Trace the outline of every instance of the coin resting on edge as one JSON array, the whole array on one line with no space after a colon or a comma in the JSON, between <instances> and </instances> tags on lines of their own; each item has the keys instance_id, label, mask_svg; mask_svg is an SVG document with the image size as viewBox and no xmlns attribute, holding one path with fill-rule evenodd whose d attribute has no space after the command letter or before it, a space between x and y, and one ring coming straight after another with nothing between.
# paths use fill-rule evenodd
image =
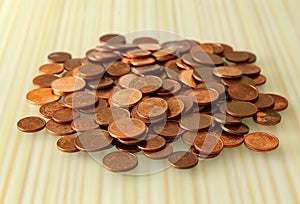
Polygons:
<instances>
[{"instance_id":1,"label":"coin resting on edge","mask_svg":"<svg viewBox=\"0 0 300 204\"><path fill-rule=\"evenodd\" d=\"M35 116L28 116L30 117L26 117L19 120L17 124L18 129L23 132L36 132L41 130L45 127L46 123L46 121L42 118Z\"/></svg>"},{"instance_id":2,"label":"coin resting on edge","mask_svg":"<svg viewBox=\"0 0 300 204\"><path fill-rule=\"evenodd\" d=\"M131 153L120 151L115 151L117 152L112 152L106 155L103 159L103 166L107 169L114 172L123 172L131 170L135 168L138 164L138 160L137 156Z\"/></svg>"}]
</instances>

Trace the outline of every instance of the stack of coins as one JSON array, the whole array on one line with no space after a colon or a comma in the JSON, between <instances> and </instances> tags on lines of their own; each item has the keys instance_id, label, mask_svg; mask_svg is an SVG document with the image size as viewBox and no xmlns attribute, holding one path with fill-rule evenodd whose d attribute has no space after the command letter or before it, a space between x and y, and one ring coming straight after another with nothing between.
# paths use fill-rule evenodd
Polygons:
<instances>
[{"instance_id":1,"label":"stack of coins","mask_svg":"<svg viewBox=\"0 0 300 204\"><path fill-rule=\"evenodd\" d=\"M108 34L100 37L100 45L86 52L86 56L82 58L72 58L71 54L64 52L55 52L48 55L49 64L42 65L39 69L41 74L33 79L33 83L37 88L30 91L26 96L28 102L41 106L39 110L42 116L50 120L46 121L42 117L32 116L21 119L17 125L19 130L25 132L36 132L46 127L47 131L52 134L62 136L57 142L57 148L64 152L75 152L79 151L94 152L114 147L118 150L107 154L103 159L104 167L115 172L129 171L138 165L138 159L136 155L142 153L147 157L154 160L167 158L170 165L176 168L183 169L194 167L198 162L198 158L212 158L220 155L223 148L232 148L243 144L251 150L263 152L275 149L279 143L277 137L271 134L262 132L254 132L249 134L249 127L242 122L243 118L252 117L257 124L269 126L278 124L282 118L278 112L287 108L288 100L278 94L259 93L257 86L263 85L266 81L266 77L261 74L261 68L254 64L256 57L253 53L245 51L235 51L230 45L218 43L203 43L193 40L182 40L162 42L152 37L138 37L129 44L124 36L117 34ZM177 141L188 147L187 151L173 151L172 143Z\"/></svg>"}]
</instances>

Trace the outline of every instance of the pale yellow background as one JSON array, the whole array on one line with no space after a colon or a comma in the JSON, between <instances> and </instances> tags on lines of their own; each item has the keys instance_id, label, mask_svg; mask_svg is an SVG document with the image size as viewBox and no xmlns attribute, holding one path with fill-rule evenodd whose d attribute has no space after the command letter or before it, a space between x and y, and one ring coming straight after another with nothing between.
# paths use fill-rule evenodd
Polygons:
<instances>
[{"instance_id":1,"label":"pale yellow background","mask_svg":"<svg viewBox=\"0 0 300 204\"><path fill-rule=\"evenodd\" d=\"M296 0L202 0L152 0L91 0L87 1L79 0L0 0L0 81L1 85L0 112L0 203L10 204L21 203L50 203L67 204L84 203L88 204L101 203L107 204L114 203L144 204L151 203L169 203L173 204L186 203L235 203L239 204L250 203L300 203L300 157L299 112L300 46L299 39L300 1ZM55 145L57 138L44 131L33 134L27 134L16 131L16 123L21 117L29 115L38 115L38 108L25 102L25 94L32 88L31 79L38 74L38 66L46 62L48 53L58 50L70 51L74 57L82 57L85 51L97 45L99 35L110 32L125 33L144 29L157 29L173 32L205 42L225 42L240 50L249 50L255 52L258 57L257 64L263 69L262 73L268 77L268 83L259 90L278 93L287 97L290 102L289 108L282 113L282 123L274 127L265 127L256 125L249 120L251 131L268 131L277 135L280 140L280 147L275 151L268 153L254 153L243 146L233 149L225 149L220 156L214 159L200 162L196 168L184 171L171 168L163 172L148 176L126 176L109 172L84 153L68 154L59 152Z\"/></svg>"}]
</instances>

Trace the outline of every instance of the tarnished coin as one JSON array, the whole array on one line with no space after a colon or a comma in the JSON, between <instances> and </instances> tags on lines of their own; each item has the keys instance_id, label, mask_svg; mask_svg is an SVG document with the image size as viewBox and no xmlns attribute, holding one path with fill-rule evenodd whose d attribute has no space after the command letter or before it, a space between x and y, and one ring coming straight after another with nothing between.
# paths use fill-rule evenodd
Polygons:
<instances>
[{"instance_id":1,"label":"tarnished coin","mask_svg":"<svg viewBox=\"0 0 300 204\"><path fill-rule=\"evenodd\" d=\"M227 78L231 79L234 78L238 78L242 77L243 73L240 69L233 66L221 66L214 68L214 69L213 73L217 76L223 78Z\"/></svg>"},{"instance_id":2,"label":"tarnished coin","mask_svg":"<svg viewBox=\"0 0 300 204\"><path fill-rule=\"evenodd\" d=\"M144 155L149 158L151 159L155 159L159 160L160 159L164 159L168 157L173 151L173 149L171 145L167 144L166 144L164 148L158 151L143 151Z\"/></svg>"},{"instance_id":3,"label":"tarnished coin","mask_svg":"<svg viewBox=\"0 0 300 204\"><path fill-rule=\"evenodd\" d=\"M226 112L230 115L241 118L250 117L254 116L258 110L256 106L253 104L249 102L237 101L233 101L228 103L227 102L226 108Z\"/></svg>"},{"instance_id":4,"label":"tarnished coin","mask_svg":"<svg viewBox=\"0 0 300 204\"><path fill-rule=\"evenodd\" d=\"M123 118L125 119L120 119L115 121L111 124L109 125L108 130L110 135L116 138L125 139L129 139L136 138L142 135L146 130L146 126L144 122L138 119L134 118Z\"/></svg>"},{"instance_id":5,"label":"tarnished coin","mask_svg":"<svg viewBox=\"0 0 300 204\"><path fill-rule=\"evenodd\" d=\"M51 118L54 112L58 110L63 109L64 107L63 103L57 102L56 101L54 102L47 103L41 106L39 110L40 114L47 118Z\"/></svg>"},{"instance_id":6,"label":"tarnished coin","mask_svg":"<svg viewBox=\"0 0 300 204\"><path fill-rule=\"evenodd\" d=\"M123 143L119 142L119 138L118 141L115 141L115 147L120 151L122 151L132 153L136 153L141 151L141 149L139 149L139 148L136 144L128 145L127 145Z\"/></svg>"},{"instance_id":7,"label":"tarnished coin","mask_svg":"<svg viewBox=\"0 0 300 204\"><path fill-rule=\"evenodd\" d=\"M274 99L270 96L267 94L261 94L260 92L258 99L254 102L253 102L257 107L259 110L263 110L272 108L274 105Z\"/></svg>"},{"instance_id":8,"label":"tarnished coin","mask_svg":"<svg viewBox=\"0 0 300 204\"><path fill-rule=\"evenodd\" d=\"M245 146L251 150L261 152L269 151L273 150L277 148L279 144L279 141L277 137L269 133L261 132L254 132L249 134L245 137L245 138L244 142Z\"/></svg>"},{"instance_id":9,"label":"tarnished coin","mask_svg":"<svg viewBox=\"0 0 300 204\"><path fill-rule=\"evenodd\" d=\"M249 128L246 124L242 123L239 125L221 125L222 129L226 132L234 135L244 135L248 133L249 132Z\"/></svg>"},{"instance_id":10,"label":"tarnished coin","mask_svg":"<svg viewBox=\"0 0 300 204\"><path fill-rule=\"evenodd\" d=\"M42 74L50 74L54 75L62 73L64 69L63 65L55 63L51 64L45 64L39 67L39 72Z\"/></svg>"},{"instance_id":11,"label":"tarnished coin","mask_svg":"<svg viewBox=\"0 0 300 204\"><path fill-rule=\"evenodd\" d=\"M51 62L56 63L63 63L67 60L72 58L71 54L66 52L52 52L54 53L50 53L48 56L48 60Z\"/></svg>"},{"instance_id":12,"label":"tarnished coin","mask_svg":"<svg viewBox=\"0 0 300 204\"><path fill-rule=\"evenodd\" d=\"M36 116L28 116L30 117L26 117L19 120L17 124L17 128L21 131L24 132L28 132L28 133L32 132L36 132L41 130L45 127L46 123L44 119Z\"/></svg>"},{"instance_id":13,"label":"tarnished coin","mask_svg":"<svg viewBox=\"0 0 300 204\"><path fill-rule=\"evenodd\" d=\"M254 81L254 82L256 86L258 86L262 85L266 83L266 77L263 75L261 74L251 79Z\"/></svg>"},{"instance_id":14,"label":"tarnished coin","mask_svg":"<svg viewBox=\"0 0 300 204\"><path fill-rule=\"evenodd\" d=\"M39 88L37 89L31 90L31 91L27 93L26 98L29 103L36 105L42 105L51 102L57 101L62 97L57 95L56 95L53 93L51 88Z\"/></svg>"},{"instance_id":15,"label":"tarnished coin","mask_svg":"<svg viewBox=\"0 0 300 204\"><path fill-rule=\"evenodd\" d=\"M139 103L137 109L138 115L139 113L142 117L151 118L158 118L162 117L166 113L168 109L168 105L166 101L163 99L155 97L154 97L143 100Z\"/></svg>"},{"instance_id":16,"label":"tarnished coin","mask_svg":"<svg viewBox=\"0 0 300 204\"><path fill-rule=\"evenodd\" d=\"M130 70L131 70L129 65L123 62L119 61L115 62L107 68L106 72L110 75L115 77L119 77L124 75L130 72Z\"/></svg>"},{"instance_id":17,"label":"tarnished coin","mask_svg":"<svg viewBox=\"0 0 300 204\"><path fill-rule=\"evenodd\" d=\"M274 99L274 105L272 109L272 110L277 111L281 111L287 108L288 106L288 100L282 96L275 94L267 94L270 96Z\"/></svg>"},{"instance_id":18,"label":"tarnished coin","mask_svg":"<svg viewBox=\"0 0 300 204\"><path fill-rule=\"evenodd\" d=\"M249 58L250 57L248 53L247 52L239 51L232 51L234 52L227 53L225 56L226 60L231 61L229 62L240 63L247 62L247 61Z\"/></svg>"},{"instance_id":19,"label":"tarnished coin","mask_svg":"<svg viewBox=\"0 0 300 204\"><path fill-rule=\"evenodd\" d=\"M75 139L78 137L74 135L71 136L64 136L57 140L57 146L58 150L63 151L61 152L66 152L70 153L77 152L80 150L76 148L75 143Z\"/></svg>"},{"instance_id":20,"label":"tarnished coin","mask_svg":"<svg viewBox=\"0 0 300 204\"><path fill-rule=\"evenodd\" d=\"M112 147L111 142L112 144L113 139L106 130L97 129L93 130L85 131L77 137L75 141L75 145L79 150L83 151L92 152L99 151Z\"/></svg>"},{"instance_id":21,"label":"tarnished coin","mask_svg":"<svg viewBox=\"0 0 300 204\"><path fill-rule=\"evenodd\" d=\"M223 142L224 146L224 148L231 148L239 146L244 142L244 136L233 135L223 132L220 137L220 138Z\"/></svg>"},{"instance_id":22,"label":"tarnished coin","mask_svg":"<svg viewBox=\"0 0 300 204\"><path fill-rule=\"evenodd\" d=\"M81 90L85 88L86 84L86 83L83 79L79 79L72 76L66 76L68 77L63 77L55 80L55 81L52 82L51 86L54 91L64 93L69 93Z\"/></svg>"},{"instance_id":23,"label":"tarnished coin","mask_svg":"<svg viewBox=\"0 0 300 204\"><path fill-rule=\"evenodd\" d=\"M224 146L222 141L217 135L213 133L203 132L199 132L197 135L193 144L196 149L200 152L204 154L218 154L222 151L223 147Z\"/></svg>"},{"instance_id":24,"label":"tarnished coin","mask_svg":"<svg viewBox=\"0 0 300 204\"><path fill-rule=\"evenodd\" d=\"M90 117L79 117L81 118L77 118L72 121L71 126L76 132L82 132L94 129L99 128L99 124L97 124L94 118Z\"/></svg>"},{"instance_id":25,"label":"tarnished coin","mask_svg":"<svg viewBox=\"0 0 300 204\"><path fill-rule=\"evenodd\" d=\"M65 105L66 106L70 108L77 109L82 108L89 107L96 104L98 102L98 98L94 93L90 92L87 92L82 91L78 92L75 92L66 96L63 101Z\"/></svg>"},{"instance_id":26,"label":"tarnished coin","mask_svg":"<svg viewBox=\"0 0 300 204\"><path fill-rule=\"evenodd\" d=\"M114 172L125 172L134 169L138 164L138 160L137 156L131 153L121 151L118 151L107 154L103 159L103 166L107 169Z\"/></svg>"},{"instance_id":27,"label":"tarnished coin","mask_svg":"<svg viewBox=\"0 0 300 204\"><path fill-rule=\"evenodd\" d=\"M281 119L281 115L275 111L271 110L263 110L259 111L253 116L253 120L257 123L261 125L270 126L276 125L276 124L280 123Z\"/></svg>"},{"instance_id":28,"label":"tarnished coin","mask_svg":"<svg viewBox=\"0 0 300 204\"><path fill-rule=\"evenodd\" d=\"M70 123L58 123L51 119L52 120L49 120L46 124L46 128L49 133L56 135L64 136L65 135L69 135L75 133L75 132L72 128Z\"/></svg>"},{"instance_id":29,"label":"tarnished coin","mask_svg":"<svg viewBox=\"0 0 300 204\"><path fill-rule=\"evenodd\" d=\"M127 88L129 89L123 89L119 91L112 95L112 99L111 97L112 103L113 105L119 107L128 107L126 108L131 107L138 103L142 98L142 92L137 89L131 88Z\"/></svg>"},{"instance_id":30,"label":"tarnished coin","mask_svg":"<svg viewBox=\"0 0 300 204\"><path fill-rule=\"evenodd\" d=\"M204 88L196 88L190 92L189 96L193 101L199 105L208 105L216 101L219 97L219 95L217 91L213 89L209 88L208 89Z\"/></svg>"},{"instance_id":31,"label":"tarnished coin","mask_svg":"<svg viewBox=\"0 0 300 204\"><path fill-rule=\"evenodd\" d=\"M51 87L51 83L55 80L59 78L58 77L54 75L48 74L42 74L44 75L40 75L34 78L32 82L33 82L33 85L39 88L45 87L46 88Z\"/></svg>"},{"instance_id":32,"label":"tarnished coin","mask_svg":"<svg viewBox=\"0 0 300 204\"><path fill-rule=\"evenodd\" d=\"M166 142L164 138L160 136L157 136L153 137L149 139L144 140L138 144L137 144L140 149L146 151L158 151L164 148L166 144Z\"/></svg>"},{"instance_id":33,"label":"tarnished coin","mask_svg":"<svg viewBox=\"0 0 300 204\"><path fill-rule=\"evenodd\" d=\"M57 110L52 114L52 118L55 122L62 123L69 123L73 121L75 119L80 117L80 113L78 111L68 108L63 108L58 110Z\"/></svg>"},{"instance_id":34,"label":"tarnished coin","mask_svg":"<svg viewBox=\"0 0 300 204\"><path fill-rule=\"evenodd\" d=\"M230 97L235 100L244 101L252 101L258 98L259 93L257 89L253 86L245 84L239 83L241 84L236 84L229 86L229 88L227 90Z\"/></svg>"},{"instance_id":35,"label":"tarnished coin","mask_svg":"<svg viewBox=\"0 0 300 204\"><path fill-rule=\"evenodd\" d=\"M96 113L95 118L97 123L102 126L107 126L114 122L115 121L125 118L129 118L130 116L130 114L128 110L122 108L112 107L107 107L109 108L102 109L97 112Z\"/></svg>"},{"instance_id":36,"label":"tarnished coin","mask_svg":"<svg viewBox=\"0 0 300 204\"><path fill-rule=\"evenodd\" d=\"M174 152L169 155L168 160L169 164L174 167L180 169L186 169L191 168L197 165L198 163L198 158L193 154L189 152L181 151L176 151L178 152Z\"/></svg>"},{"instance_id":37,"label":"tarnished coin","mask_svg":"<svg viewBox=\"0 0 300 204\"><path fill-rule=\"evenodd\" d=\"M185 115L181 117L179 123L180 123L180 127L186 130L191 131L198 131L207 129L212 124L213 120L212 116L206 114L194 113L190 113L192 114Z\"/></svg>"},{"instance_id":38,"label":"tarnished coin","mask_svg":"<svg viewBox=\"0 0 300 204\"><path fill-rule=\"evenodd\" d=\"M134 79L130 82L129 87L132 88L140 90L143 94L149 94L154 92L161 88L162 84L162 80L159 77L151 75L149 75L140 77Z\"/></svg>"}]
</instances>

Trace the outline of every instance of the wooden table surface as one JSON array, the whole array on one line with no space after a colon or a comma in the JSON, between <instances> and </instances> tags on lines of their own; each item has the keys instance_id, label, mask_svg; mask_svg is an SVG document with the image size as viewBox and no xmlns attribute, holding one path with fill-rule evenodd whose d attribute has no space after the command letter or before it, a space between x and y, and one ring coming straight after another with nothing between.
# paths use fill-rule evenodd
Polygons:
<instances>
[{"instance_id":1,"label":"wooden table surface","mask_svg":"<svg viewBox=\"0 0 300 204\"><path fill-rule=\"evenodd\" d=\"M300 136L299 105L300 97L299 86L300 70L299 66L300 38L300 1L296 0L142 0L92 0L88 1L80 0L0 0L0 81L1 85L0 112L0 204L27 203L47 203L66 204L85 203L89 204L98 203L111 204L118 203L139 204L156 203L185 204L198 203L238 203L271 203L300 203ZM258 55L257 65L262 68L262 72L268 79L267 84L259 88L261 92L271 92L281 94L289 99L289 108L281 113L282 121L279 125L271 127L258 126L249 120L251 131L267 131L277 135L281 143L277 150L267 153L257 153L249 150L244 146L232 149L225 149L220 156L210 160L200 161L196 168L184 171L170 168L155 174L140 176L125 175L112 173L106 170L85 153L66 154L57 150L55 145L58 138L44 131L32 134L27 134L17 131L16 124L19 119L28 115L39 115L37 107L28 104L25 99L26 93L33 88L31 79L38 74L38 67L47 61L47 54L57 50L70 51L74 57L83 57L86 50L96 46L100 35L112 32L123 34L147 29L167 31L204 42L226 42L238 50L250 50Z\"/></svg>"}]
</instances>

